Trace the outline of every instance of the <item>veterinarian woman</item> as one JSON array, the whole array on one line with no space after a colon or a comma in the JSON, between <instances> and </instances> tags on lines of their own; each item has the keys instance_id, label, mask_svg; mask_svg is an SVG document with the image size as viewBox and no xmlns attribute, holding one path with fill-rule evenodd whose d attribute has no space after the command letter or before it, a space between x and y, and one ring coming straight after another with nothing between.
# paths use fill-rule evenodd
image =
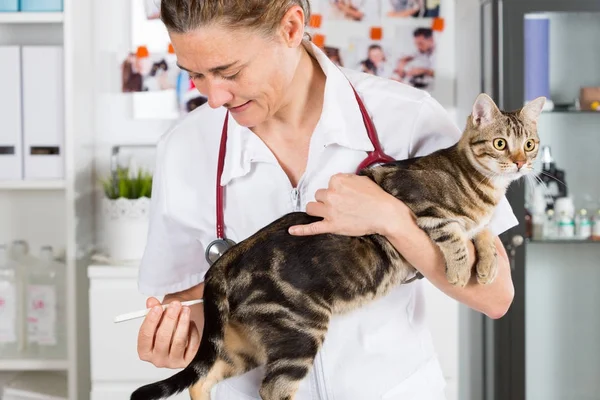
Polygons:
<instances>
[{"instance_id":1,"label":"veterinarian woman","mask_svg":"<svg viewBox=\"0 0 600 400\"><path fill-rule=\"evenodd\" d=\"M197 351L203 324L202 305L181 308L179 301L203 297L203 277L209 266L205 256L206 247L216 239L216 182L219 153L225 158L219 181L224 187L224 228L226 238L239 242L285 213L301 210L324 218L324 222L293 228L291 234L304 235L331 232L346 235L383 234L426 278L446 294L494 319L502 316L511 304L513 292L508 259L500 241L496 240L500 273L493 283L484 287L474 281L462 290L448 285L441 253L413 221L406 206L363 177L354 175L357 167L374 147L368 136L354 88L372 120L385 153L397 159L424 155L457 142L461 132L445 111L429 94L403 84L335 66L320 49L307 40L304 29L309 16L308 0L162 0L162 18L169 31L180 66L189 71L199 91L208 97L208 103L191 113L159 140L148 246L140 266L139 289L148 296L166 296L164 302L178 301L163 314L158 307L146 317L139 331L138 350L140 358L159 367L184 368ZM296 400L436 400L444 398L444 379L425 322L422 279L395 288L388 296L347 315L334 317L324 344L309 375L302 382ZM259 399L258 388L263 374L260 368L221 382L212 389L211 400ZM489 226L496 235L517 223L505 198ZM219 152L224 123L227 129L226 152ZM158 306L158 299L151 297L146 306ZM471 263L476 257L471 245Z\"/></svg>"}]
</instances>

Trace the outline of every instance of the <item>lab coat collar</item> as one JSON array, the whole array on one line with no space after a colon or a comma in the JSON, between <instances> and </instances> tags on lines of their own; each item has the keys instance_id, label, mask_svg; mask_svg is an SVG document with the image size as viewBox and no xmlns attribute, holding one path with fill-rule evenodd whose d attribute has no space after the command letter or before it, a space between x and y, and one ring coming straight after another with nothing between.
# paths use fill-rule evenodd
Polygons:
<instances>
[{"instance_id":1,"label":"lab coat collar","mask_svg":"<svg viewBox=\"0 0 600 400\"><path fill-rule=\"evenodd\" d=\"M325 83L323 110L311 141L316 141L324 147L335 144L359 151L372 151L374 148L367 134L366 128L352 87L342 70L333 63L324 52L311 42L306 42L305 47L318 62L327 78ZM230 115L228 123L228 129L227 148L223 173L220 181L221 185L226 185L233 179L241 177L249 173L253 162L266 162L277 163L276 158L258 136L247 128L239 125Z\"/></svg>"}]
</instances>

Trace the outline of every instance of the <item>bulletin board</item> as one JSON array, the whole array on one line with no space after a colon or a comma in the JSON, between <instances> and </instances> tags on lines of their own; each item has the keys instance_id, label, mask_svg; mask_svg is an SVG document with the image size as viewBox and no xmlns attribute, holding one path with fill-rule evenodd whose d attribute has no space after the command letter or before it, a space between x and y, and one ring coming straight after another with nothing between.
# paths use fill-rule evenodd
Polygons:
<instances>
[{"instance_id":1,"label":"bulletin board","mask_svg":"<svg viewBox=\"0 0 600 400\"><path fill-rule=\"evenodd\" d=\"M314 42L325 50L331 60L344 67L399 81L424 90L433 91L436 84L437 54L440 38L444 33L446 22L443 12L444 0L311 0L312 15L309 28Z\"/></svg>"},{"instance_id":2,"label":"bulletin board","mask_svg":"<svg viewBox=\"0 0 600 400\"><path fill-rule=\"evenodd\" d=\"M311 18L307 29L314 43L323 49L330 59L340 66L361 71L404 83L430 92L444 103L443 97L453 100L453 77L438 68L438 54L441 40L447 32L448 11L453 12L452 0L310 0ZM160 0L130 0L132 4L132 51L122 57L123 92L133 92L133 118L149 118L176 119L204 103L206 99L199 94L184 71L177 69L174 54L169 54L169 38L164 26L158 17ZM140 52L148 54L144 64L139 61ZM448 62L455 63L443 54L446 69Z\"/></svg>"}]
</instances>

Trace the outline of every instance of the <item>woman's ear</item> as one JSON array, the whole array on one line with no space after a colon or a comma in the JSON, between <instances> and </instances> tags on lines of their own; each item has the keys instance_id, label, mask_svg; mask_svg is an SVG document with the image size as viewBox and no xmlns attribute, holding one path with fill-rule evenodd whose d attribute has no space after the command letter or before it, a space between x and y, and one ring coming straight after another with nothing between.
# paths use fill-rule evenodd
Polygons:
<instances>
[{"instance_id":1,"label":"woman's ear","mask_svg":"<svg viewBox=\"0 0 600 400\"><path fill-rule=\"evenodd\" d=\"M303 10L299 5L294 5L286 12L281 21L281 33L282 33L284 42L290 47L296 47L300 46L304 37L305 15Z\"/></svg>"}]
</instances>

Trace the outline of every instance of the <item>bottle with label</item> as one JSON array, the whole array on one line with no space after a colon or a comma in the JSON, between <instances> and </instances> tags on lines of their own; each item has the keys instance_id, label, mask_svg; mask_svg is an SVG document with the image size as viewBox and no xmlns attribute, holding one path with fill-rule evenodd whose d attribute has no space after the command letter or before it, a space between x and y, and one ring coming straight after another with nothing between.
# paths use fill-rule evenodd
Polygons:
<instances>
[{"instance_id":1,"label":"bottle with label","mask_svg":"<svg viewBox=\"0 0 600 400\"><path fill-rule=\"evenodd\" d=\"M553 209L548 209L546 212L546 217L544 222L543 231L543 235L544 239L553 240L558 238L558 227L557 222L555 217L555 213Z\"/></svg>"},{"instance_id":2,"label":"bottle with label","mask_svg":"<svg viewBox=\"0 0 600 400\"><path fill-rule=\"evenodd\" d=\"M30 255L29 251L29 247L28 243L24 240L13 240L11 248L9 257L18 263L20 269L24 271L32 264L35 262L35 258Z\"/></svg>"},{"instance_id":3,"label":"bottle with label","mask_svg":"<svg viewBox=\"0 0 600 400\"><path fill-rule=\"evenodd\" d=\"M535 240L541 240L545 239L545 235L544 230L546 222L546 203L544 195L543 188L537 185L534 189L532 202L531 207L531 237Z\"/></svg>"},{"instance_id":4,"label":"bottle with label","mask_svg":"<svg viewBox=\"0 0 600 400\"><path fill-rule=\"evenodd\" d=\"M21 275L18 270L18 264L9 258L7 245L0 245L0 359L17 358L21 358L24 352L23 319L22 304L23 306L22 295Z\"/></svg>"},{"instance_id":5,"label":"bottle with label","mask_svg":"<svg viewBox=\"0 0 600 400\"><path fill-rule=\"evenodd\" d=\"M588 214L587 208L581 208L578 213L575 220L576 236L578 239L585 240L589 240L592 235L592 222Z\"/></svg>"},{"instance_id":6,"label":"bottle with label","mask_svg":"<svg viewBox=\"0 0 600 400\"><path fill-rule=\"evenodd\" d=\"M66 359L66 330L65 307L65 286L64 266L54 261L52 246L43 246L41 251L39 260L30 268L27 278L26 288L27 306L27 344L29 355L33 357L45 359Z\"/></svg>"},{"instance_id":7,"label":"bottle with label","mask_svg":"<svg viewBox=\"0 0 600 400\"><path fill-rule=\"evenodd\" d=\"M575 210L572 198L568 197L559 197L554 203L555 216L557 223L557 235L559 239L575 239Z\"/></svg>"},{"instance_id":8,"label":"bottle with label","mask_svg":"<svg viewBox=\"0 0 600 400\"><path fill-rule=\"evenodd\" d=\"M596 214L593 218L592 225L592 240L596 241L600 241L600 208L596 210Z\"/></svg>"}]
</instances>

